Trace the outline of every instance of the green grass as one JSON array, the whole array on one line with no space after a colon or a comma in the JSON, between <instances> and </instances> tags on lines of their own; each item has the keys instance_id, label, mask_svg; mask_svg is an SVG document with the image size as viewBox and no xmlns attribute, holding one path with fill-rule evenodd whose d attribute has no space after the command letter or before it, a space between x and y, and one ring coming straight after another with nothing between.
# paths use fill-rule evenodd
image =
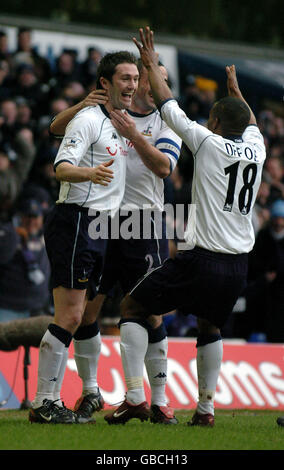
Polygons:
<instances>
[{"instance_id":1,"label":"green grass","mask_svg":"<svg viewBox=\"0 0 284 470\"><path fill-rule=\"evenodd\" d=\"M148 422L142 423L136 419L130 421L125 425L110 426L103 420L104 412L96 413L97 424L79 425L64 425L32 424L28 422L28 410L0 410L0 450L162 450L284 450L284 428L276 425L276 418L283 413L275 411L246 411L242 410L226 411L217 410L215 414L215 428L190 427L186 424L194 410L175 412L180 422L175 426L155 425Z\"/></svg>"}]
</instances>

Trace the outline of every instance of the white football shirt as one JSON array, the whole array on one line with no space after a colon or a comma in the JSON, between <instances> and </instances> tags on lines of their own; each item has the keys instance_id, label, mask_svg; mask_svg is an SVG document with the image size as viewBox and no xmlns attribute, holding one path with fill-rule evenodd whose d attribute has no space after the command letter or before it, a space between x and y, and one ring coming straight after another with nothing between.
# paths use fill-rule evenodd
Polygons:
<instances>
[{"instance_id":1,"label":"white football shirt","mask_svg":"<svg viewBox=\"0 0 284 470\"><path fill-rule=\"evenodd\" d=\"M153 209L163 210L164 204L164 184L162 179L154 174L144 163L131 142L127 142L129 146L126 167L126 181L124 197L122 203L122 207L132 207L142 209L146 206ZM170 161L171 171L175 167L180 154L181 145L182 141L166 124L161 118L160 113L156 110L147 115L139 114L128 110L128 112L134 120L138 130L150 144L154 146L166 155Z\"/></svg>"},{"instance_id":2,"label":"white football shirt","mask_svg":"<svg viewBox=\"0 0 284 470\"><path fill-rule=\"evenodd\" d=\"M89 208L100 211L117 211L120 205L124 194L125 185L126 163L128 148L126 141L116 130L111 123L108 113L103 106L98 106L94 107L87 107L77 113L73 119L69 122L54 163L55 168L61 162L68 162L79 167L95 167L114 158L113 164L109 167L113 172L114 179L106 186L95 184L90 181L78 183L61 182L58 203L72 203L80 206Z\"/></svg>"},{"instance_id":3,"label":"white football shirt","mask_svg":"<svg viewBox=\"0 0 284 470\"><path fill-rule=\"evenodd\" d=\"M253 125L247 127L244 133L240 138L232 137L225 138L213 133L203 126L189 119L175 100L168 100L162 106L161 115L166 122L182 139L191 151L194 158L194 175L192 185L192 202L187 227L185 233L185 240L191 248L195 245L212 251L231 254L246 253L252 250L255 241L255 237L252 223L252 210L261 180L262 169L266 156L264 140L257 126Z\"/></svg>"}]
</instances>

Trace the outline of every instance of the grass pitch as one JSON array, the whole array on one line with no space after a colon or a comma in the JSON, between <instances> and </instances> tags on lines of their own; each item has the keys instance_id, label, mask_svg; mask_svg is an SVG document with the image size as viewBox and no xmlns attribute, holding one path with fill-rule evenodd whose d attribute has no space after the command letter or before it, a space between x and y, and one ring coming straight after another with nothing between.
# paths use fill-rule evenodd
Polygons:
<instances>
[{"instance_id":1,"label":"grass pitch","mask_svg":"<svg viewBox=\"0 0 284 470\"><path fill-rule=\"evenodd\" d=\"M151 450L155 451L168 450L206 451L257 450L284 450L284 427L277 426L276 419L284 413L275 411L215 410L215 428L190 427L186 424L193 414L193 410L181 411L175 411L180 424L167 426L146 422L142 423L136 419L131 420L125 425L108 425L104 419L104 411L95 414L96 424L78 425L64 425L32 424L28 421L28 410L0 410L0 450L86 450L84 451L105 450L109 451L116 450L122 451L133 450L142 451Z\"/></svg>"}]
</instances>

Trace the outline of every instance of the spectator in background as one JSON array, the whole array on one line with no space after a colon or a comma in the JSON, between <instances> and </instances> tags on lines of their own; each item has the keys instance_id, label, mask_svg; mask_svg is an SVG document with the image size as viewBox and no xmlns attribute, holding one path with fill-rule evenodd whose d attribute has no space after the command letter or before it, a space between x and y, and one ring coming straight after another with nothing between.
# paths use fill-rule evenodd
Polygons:
<instances>
[{"instance_id":1,"label":"spectator in background","mask_svg":"<svg viewBox=\"0 0 284 470\"><path fill-rule=\"evenodd\" d=\"M58 114L67 109L68 109L69 105L67 101L62 97L58 97L51 102L50 107L50 115L52 119L56 114Z\"/></svg>"},{"instance_id":2,"label":"spectator in background","mask_svg":"<svg viewBox=\"0 0 284 470\"><path fill-rule=\"evenodd\" d=\"M210 110L216 101L216 96L218 88L217 82L213 80L198 76L196 78L196 85L199 91L199 95L201 103L200 110L200 117L199 121L203 122L203 123L207 122L209 115Z\"/></svg>"},{"instance_id":3,"label":"spectator in background","mask_svg":"<svg viewBox=\"0 0 284 470\"><path fill-rule=\"evenodd\" d=\"M62 93L62 90L71 82L80 81L80 76L76 59L76 57L72 51L64 50L60 55L57 60L56 71L54 77L54 84L53 91L54 97Z\"/></svg>"},{"instance_id":4,"label":"spectator in background","mask_svg":"<svg viewBox=\"0 0 284 470\"><path fill-rule=\"evenodd\" d=\"M248 318L251 328L255 332L260 332L265 333L268 342L284 342L284 199L279 199L272 204L271 209L271 219L267 226L260 230L256 238L255 246L249 257L249 275L250 283L246 293Z\"/></svg>"},{"instance_id":5,"label":"spectator in background","mask_svg":"<svg viewBox=\"0 0 284 470\"><path fill-rule=\"evenodd\" d=\"M17 129L27 128L31 130L32 130L33 134L35 134L36 124L34 118L33 120L32 110L27 101L23 98L19 98L16 102L17 106L17 114L16 125Z\"/></svg>"},{"instance_id":6,"label":"spectator in background","mask_svg":"<svg viewBox=\"0 0 284 470\"><path fill-rule=\"evenodd\" d=\"M32 110L33 116L34 118L38 118L42 113L45 113L48 108L48 89L42 85L37 76L34 66L26 64L21 64L17 70L17 74L13 91L13 95L16 99L20 97L25 99L28 103Z\"/></svg>"},{"instance_id":7,"label":"spectator in background","mask_svg":"<svg viewBox=\"0 0 284 470\"><path fill-rule=\"evenodd\" d=\"M42 213L44 218L44 221L46 216L53 207L55 202L51 199L50 195L45 189L29 180L25 186L21 194L20 195L19 200L34 200L34 199L40 204Z\"/></svg>"},{"instance_id":8,"label":"spectator in background","mask_svg":"<svg viewBox=\"0 0 284 470\"><path fill-rule=\"evenodd\" d=\"M180 103L183 110L190 116L192 120L198 121L200 112L200 108L201 104L199 96L199 91L196 85L196 81L194 76L190 74L186 76L184 89L181 96Z\"/></svg>"},{"instance_id":9,"label":"spectator in background","mask_svg":"<svg viewBox=\"0 0 284 470\"><path fill-rule=\"evenodd\" d=\"M14 147L11 147L10 141L5 142L5 141L0 142L0 156L2 164L0 166L0 190L1 212L1 217L9 219L13 211L15 203L24 183L27 179L35 156L35 146L34 146L32 133L27 129L23 129L18 133L13 141Z\"/></svg>"},{"instance_id":10,"label":"spectator in background","mask_svg":"<svg viewBox=\"0 0 284 470\"><path fill-rule=\"evenodd\" d=\"M58 151L59 143L54 140L52 141L54 142L41 147L37 155L31 176L30 180L35 184L39 186L45 190L49 195L50 199L55 203L58 198L58 191L60 185L56 178L56 174L54 168L54 161Z\"/></svg>"},{"instance_id":11,"label":"spectator in background","mask_svg":"<svg viewBox=\"0 0 284 470\"><path fill-rule=\"evenodd\" d=\"M264 170L264 180L270 184L270 191L269 202L271 203L276 200L280 198L284 198L284 163L281 158L274 156L276 157L270 157L266 162Z\"/></svg>"},{"instance_id":12,"label":"spectator in background","mask_svg":"<svg viewBox=\"0 0 284 470\"><path fill-rule=\"evenodd\" d=\"M14 138L16 130L17 112L17 105L14 99L8 98L2 101L0 105L0 111L2 118L2 124L0 130L1 135L3 140L8 141L12 141Z\"/></svg>"},{"instance_id":13,"label":"spectator in background","mask_svg":"<svg viewBox=\"0 0 284 470\"><path fill-rule=\"evenodd\" d=\"M262 181L260 185L255 205L253 209L253 218L252 216L254 231L256 235L260 229L264 228L269 221L270 217L269 205L270 189L270 185L266 181Z\"/></svg>"},{"instance_id":14,"label":"spectator in background","mask_svg":"<svg viewBox=\"0 0 284 470\"><path fill-rule=\"evenodd\" d=\"M0 60L4 60L10 63L11 58L11 54L8 47L8 39L6 31L0 30Z\"/></svg>"},{"instance_id":15,"label":"spectator in background","mask_svg":"<svg viewBox=\"0 0 284 470\"><path fill-rule=\"evenodd\" d=\"M5 264L1 264L0 269L0 321L11 321L20 318L25 318L42 314L49 305L50 297L48 284L49 285L50 268L45 248L42 231L43 227L43 213L40 204L35 200L26 200L21 204L19 213L20 221L19 226L15 228L18 238L17 247L13 257ZM15 287L17 290L17 295L15 295Z\"/></svg>"},{"instance_id":16,"label":"spectator in background","mask_svg":"<svg viewBox=\"0 0 284 470\"><path fill-rule=\"evenodd\" d=\"M4 100L5 98L9 98L11 95L11 84L10 67L8 61L3 59L0 59L0 100Z\"/></svg>"},{"instance_id":17,"label":"spectator in background","mask_svg":"<svg viewBox=\"0 0 284 470\"><path fill-rule=\"evenodd\" d=\"M81 67L81 71L83 79L83 85L87 88L90 86L92 86L96 83L97 71L98 66L100 61L102 57L102 53L101 52L98 48L94 47L90 47L87 52L88 54L86 60L82 63Z\"/></svg>"},{"instance_id":18,"label":"spectator in background","mask_svg":"<svg viewBox=\"0 0 284 470\"><path fill-rule=\"evenodd\" d=\"M82 84L78 81L71 81L63 88L62 93L63 98L68 102L68 104L72 106L82 101L85 96L85 90Z\"/></svg>"},{"instance_id":19,"label":"spectator in background","mask_svg":"<svg viewBox=\"0 0 284 470\"><path fill-rule=\"evenodd\" d=\"M213 104L216 100L216 95L218 88L218 86L216 82L212 80L198 76L194 76L189 74L185 80L185 88L180 101L181 106L184 111L189 115L191 119L196 121L200 123L205 123L208 119L210 110Z\"/></svg>"},{"instance_id":20,"label":"spectator in background","mask_svg":"<svg viewBox=\"0 0 284 470\"><path fill-rule=\"evenodd\" d=\"M50 67L48 61L44 57L40 56L35 47L32 46L32 30L27 27L22 27L18 29L17 44L17 50L13 54L13 63L16 70L19 65L29 65L34 68L35 73L40 82L47 82L51 76L51 72Z\"/></svg>"}]
</instances>

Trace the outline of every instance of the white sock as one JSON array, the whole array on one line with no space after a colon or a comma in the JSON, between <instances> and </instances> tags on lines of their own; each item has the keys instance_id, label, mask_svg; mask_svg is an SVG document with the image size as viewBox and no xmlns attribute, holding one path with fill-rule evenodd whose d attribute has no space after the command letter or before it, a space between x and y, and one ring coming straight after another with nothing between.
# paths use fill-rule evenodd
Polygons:
<instances>
[{"instance_id":1,"label":"white sock","mask_svg":"<svg viewBox=\"0 0 284 470\"><path fill-rule=\"evenodd\" d=\"M121 342L120 344L121 356L127 389L126 400L135 405L139 404L146 400L145 396L143 379L144 365L144 360L148 345L148 333L146 329L138 323L133 322L121 323L120 330Z\"/></svg>"},{"instance_id":2,"label":"white sock","mask_svg":"<svg viewBox=\"0 0 284 470\"><path fill-rule=\"evenodd\" d=\"M65 346L65 350L63 351L63 355L61 364L57 380L55 383L54 394L54 400L58 400L56 404L59 406L62 406L61 395L61 390L64 377L67 363L69 354L69 348Z\"/></svg>"},{"instance_id":3,"label":"white sock","mask_svg":"<svg viewBox=\"0 0 284 470\"><path fill-rule=\"evenodd\" d=\"M156 343L149 343L147 351L145 358L145 363L151 388L151 404L154 404L158 406L166 406L167 402L165 394L165 389L167 381L167 361L168 341L167 337L162 340Z\"/></svg>"},{"instance_id":4,"label":"white sock","mask_svg":"<svg viewBox=\"0 0 284 470\"><path fill-rule=\"evenodd\" d=\"M97 393L98 390L97 375L98 362L101 350L101 336L99 332L97 335L87 339L81 340L73 339L74 343L74 356L76 364L78 370L78 374L82 380L83 389L82 393L84 396L91 393Z\"/></svg>"},{"instance_id":5,"label":"white sock","mask_svg":"<svg viewBox=\"0 0 284 470\"><path fill-rule=\"evenodd\" d=\"M221 366L223 351L223 344L222 340L216 341L197 348L197 369L198 377L199 399L197 406L197 412L201 414L205 414L209 413L214 415L214 398Z\"/></svg>"},{"instance_id":6,"label":"white sock","mask_svg":"<svg viewBox=\"0 0 284 470\"><path fill-rule=\"evenodd\" d=\"M65 349L65 344L58 339L47 330L42 339L40 345L39 353L38 376L37 390L35 398L31 407L36 408L41 406L44 399L54 400L54 391Z\"/></svg>"}]
</instances>

